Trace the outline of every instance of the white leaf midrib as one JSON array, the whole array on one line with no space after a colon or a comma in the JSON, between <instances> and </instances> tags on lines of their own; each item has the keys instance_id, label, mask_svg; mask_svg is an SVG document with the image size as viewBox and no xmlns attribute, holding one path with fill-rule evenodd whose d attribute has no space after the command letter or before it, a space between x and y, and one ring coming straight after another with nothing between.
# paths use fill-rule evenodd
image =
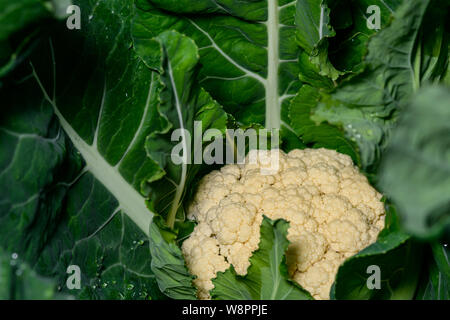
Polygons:
<instances>
[{"instance_id":1,"label":"white leaf midrib","mask_svg":"<svg viewBox=\"0 0 450 320\"><path fill-rule=\"evenodd\" d=\"M149 235L149 228L153 214L147 207L145 198L132 187L123 177L120 173L117 167L111 166L103 157L100 153L96 145L89 145L84 141L67 121L61 113L54 100L50 98L35 70L32 64L33 75L42 91L45 99L52 105L54 112L67 135L86 162L86 169L115 197L119 204L119 206L136 225L147 235Z\"/></svg>"},{"instance_id":2,"label":"white leaf midrib","mask_svg":"<svg viewBox=\"0 0 450 320\"><path fill-rule=\"evenodd\" d=\"M324 20L325 8L323 4L321 4L320 7L320 14L319 31L319 41L322 40L323 36L323 30L325 26L324 25Z\"/></svg>"},{"instance_id":3,"label":"white leaf midrib","mask_svg":"<svg viewBox=\"0 0 450 320\"><path fill-rule=\"evenodd\" d=\"M266 79L265 79L256 73L249 70L245 68L240 65L235 61L219 47L215 41L209 34L196 23L192 20L189 20L191 24L207 37L210 42L211 42L211 47L218 51L223 57L241 71L248 76L257 80L265 85L266 83Z\"/></svg>"},{"instance_id":4,"label":"white leaf midrib","mask_svg":"<svg viewBox=\"0 0 450 320\"><path fill-rule=\"evenodd\" d=\"M265 126L268 130L275 129L280 129L282 124L281 117L281 104L283 99L280 99L279 88L279 77L280 63L286 62L280 58L280 29L283 25L280 25L280 11L295 4L295 1L281 6L279 6L279 0L267 0L268 10L268 17L266 22L260 22L266 26L268 38L267 52L268 52L267 60L268 64L267 74L267 78L262 77L257 73L250 70L242 66L226 53L219 46L208 32L191 19L187 19L192 25L208 38L211 44L209 47L214 49L229 62L247 76L256 80L263 85L266 93L265 98L266 102L265 109L265 117L266 121Z\"/></svg>"},{"instance_id":5,"label":"white leaf midrib","mask_svg":"<svg viewBox=\"0 0 450 320\"><path fill-rule=\"evenodd\" d=\"M265 126L267 130L276 129L280 129L281 123L281 106L279 96L279 76L280 54L280 41L279 37L280 33L278 0L268 0L268 17L267 21L268 45L267 49L268 53L268 71L266 87L266 121Z\"/></svg>"},{"instance_id":6,"label":"white leaf midrib","mask_svg":"<svg viewBox=\"0 0 450 320\"><path fill-rule=\"evenodd\" d=\"M179 207L179 204L182 198L186 181L187 175L188 151L187 140L181 107L181 104L173 74L173 71L170 58L168 61L168 72L175 99L175 105L182 136L183 150L183 160L181 166L182 171L179 184L176 187L176 191L168 217L167 223L169 227L173 228L175 217Z\"/></svg>"}]
</instances>

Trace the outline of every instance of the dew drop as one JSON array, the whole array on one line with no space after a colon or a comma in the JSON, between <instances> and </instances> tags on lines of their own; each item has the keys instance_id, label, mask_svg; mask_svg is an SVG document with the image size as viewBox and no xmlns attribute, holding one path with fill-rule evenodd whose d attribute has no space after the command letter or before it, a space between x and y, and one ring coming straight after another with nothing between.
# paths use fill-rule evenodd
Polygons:
<instances>
[{"instance_id":1,"label":"dew drop","mask_svg":"<svg viewBox=\"0 0 450 320\"><path fill-rule=\"evenodd\" d=\"M12 253L11 258L15 260L18 258L18 254L16 253Z\"/></svg>"}]
</instances>

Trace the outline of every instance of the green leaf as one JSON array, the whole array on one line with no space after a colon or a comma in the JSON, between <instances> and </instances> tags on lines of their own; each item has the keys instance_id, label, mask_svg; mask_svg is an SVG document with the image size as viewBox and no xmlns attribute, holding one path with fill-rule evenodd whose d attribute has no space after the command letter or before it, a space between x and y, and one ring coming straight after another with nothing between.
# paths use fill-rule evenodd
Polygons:
<instances>
[{"instance_id":1,"label":"green leaf","mask_svg":"<svg viewBox=\"0 0 450 320\"><path fill-rule=\"evenodd\" d=\"M146 195L141 193L141 182L161 175L160 167L148 157L145 148L146 137L155 130L153 126L162 88L159 74L151 70L130 49L131 39L130 30L134 9L134 1L116 1L94 4L89 1L76 1L84 11L92 13L92 19L83 14L82 30L74 32L62 27L56 28L49 39L44 39L31 57L30 63L17 70L1 91L2 102L9 107L1 109L0 132L0 213L2 237L0 243L9 253L16 252L38 273L56 279L62 290L80 298L99 299L136 299L163 298L151 268L148 231L153 213L147 208ZM81 290L69 290L65 285L68 265L78 265L81 269Z\"/></svg>"},{"instance_id":2,"label":"green leaf","mask_svg":"<svg viewBox=\"0 0 450 320\"><path fill-rule=\"evenodd\" d=\"M257 1L241 1L219 0L215 1L205 0L190 1L191 6L186 6L186 1L170 0L151 0L158 7L170 11L184 13L207 13L230 14L234 16L251 20L256 20L260 18L263 13L262 4Z\"/></svg>"},{"instance_id":3,"label":"green leaf","mask_svg":"<svg viewBox=\"0 0 450 320\"><path fill-rule=\"evenodd\" d=\"M292 101L289 109L288 120L286 121L307 146L317 148L325 148L337 150L338 152L349 155L355 163L359 164L360 163L358 152L354 144L345 137L343 132L337 128L327 124L317 124L311 120L311 112L316 105L320 97L319 91L311 86L304 85Z\"/></svg>"},{"instance_id":4,"label":"green leaf","mask_svg":"<svg viewBox=\"0 0 450 320\"><path fill-rule=\"evenodd\" d=\"M273 221L264 216L261 226L261 238L258 250L254 252L250 260L250 266L245 276L241 276L237 275L233 267L224 272L219 272L216 278L213 280L214 288L211 292L212 299L229 300L308 300L312 298L308 292L303 289L296 283L289 279L286 262L285 253L290 242L286 239L289 223L283 220Z\"/></svg>"},{"instance_id":5,"label":"green leaf","mask_svg":"<svg viewBox=\"0 0 450 320\"><path fill-rule=\"evenodd\" d=\"M346 73L350 76L361 72L364 67L364 59L367 54L367 46L370 38L380 31L373 28L369 28L370 19L378 12L368 11L371 6L375 6L379 9L380 27L382 30L388 26L393 13L396 12L403 0L344 0L330 2L330 6L331 10L330 19L331 24L336 31L336 35L329 39L329 58L332 64L339 70Z\"/></svg>"},{"instance_id":6,"label":"green leaf","mask_svg":"<svg viewBox=\"0 0 450 320\"><path fill-rule=\"evenodd\" d=\"M308 54L311 54L318 45L321 40L327 37L331 37L335 36L335 32L331 26L330 21L330 10L327 4L327 1L305 0L298 0L296 8L296 25L298 29L297 34L297 40L300 46L305 49Z\"/></svg>"},{"instance_id":7,"label":"green leaf","mask_svg":"<svg viewBox=\"0 0 450 320\"><path fill-rule=\"evenodd\" d=\"M400 7L401 1L371 1L312 2L307 0L297 2L297 38L300 38L299 44L307 51L301 55L300 62L302 69L300 79L315 87L325 89L317 100L317 105L311 107L312 120L316 122L341 127L348 139L358 145L363 169L372 174L378 166L381 153L385 148L389 139L389 133L397 118L395 111L399 105L412 91L406 91L405 83L412 79L399 78L396 63L410 65L408 49L391 49L401 46L410 46L409 51L415 52L415 41L421 25L419 18L425 14L426 6L422 5L418 10L410 5ZM382 30L377 34L367 27L369 17L366 11L370 5L377 5L380 9ZM331 79L336 80L331 71L323 72L333 66L347 73L336 83L330 83ZM394 63L386 63L385 59L380 59L380 52L390 52ZM326 26L322 39L312 26L319 26L321 23ZM416 15L415 23L405 23L405 15ZM396 18L390 26L389 19L393 13ZM438 19L434 25L442 26L442 19ZM405 10L406 6L410 8L413 13ZM307 27L303 26L306 21L310 21ZM305 43L304 39L315 39ZM429 43L436 43L434 37ZM366 58L368 45L370 53ZM405 92L400 98L401 90ZM393 87L397 83L398 88Z\"/></svg>"},{"instance_id":8,"label":"green leaf","mask_svg":"<svg viewBox=\"0 0 450 320\"><path fill-rule=\"evenodd\" d=\"M296 7L296 14L295 19L297 30L297 42L306 52L310 56L310 60L319 70L319 74L322 76L326 76L335 81L342 73L335 69L328 58L328 43L327 38L334 37L336 34L330 23L330 10L327 1L305 0L298 0Z\"/></svg>"},{"instance_id":9,"label":"green leaf","mask_svg":"<svg viewBox=\"0 0 450 320\"><path fill-rule=\"evenodd\" d=\"M352 257L346 260L340 267L330 293L331 299L343 300L352 299L363 300L367 299L402 300L412 299L416 290L422 259L422 251L421 246L411 240L409 235L400 230L397 220L395 208L388 204L386 228L380 234L376 242ZM371 266L379 267L381 284L380 289L375 288L370 289L368 285L373 272L368 269Z\"/></svg>"},{"instance_id":10,"label":"green leaf","mask_svg":"<svg viewBox=\"0 0 450 320\"><path fill-rule=\"evenodd\" d=\"M436 242L435 242L433 243L432 244L432 250L435 261L437 266L438 266L439 270L442 275L446 279L447 283L449 282L450 278L450 264L448 259L449 251L448 244L442 244L442 245ZM448 290L447 292L447 298L448 296ZM449 289L447 286L447 290Z\"/></svg>"},{"instance_id":11,"label":"green leaf","mask_svg":"<svg viewBox=\"0 0 450 320\"><path fill-rule=\"evenodd\" d=\"M225 133L227 122L227 116L218 103L211 98L201 87L194 86L198 60L198 51L194 42L189 38L173 31L168 31L161 34L157 39L161 42L165 58L163 69L167 71L163 73L161 80L167 90L161 91L161 103L158 110L159 123L164 124L161 129L156 129L147 137L146 148L148 154L160 167L164 174L163 178L154 182L155 178L151 177L149 187L151 192L150 196L155 210L164 215L170 228L174 227L177 215L181 210L181 221L185 220L182 204L185 194L186 186L190 184L199 168L198 163L193 164L197 157L197 151L190 138L196 139L194 129L194 121L201 122L202 132L213 128L218 130L222 137ZM181 164L174 164L172 158L172 151L176 145L181 145L184 150L188 150L189 154L183 152ZM174 130L183 130L179 141L173 142L171 137ZM201 147L208 143L208 137L199 137Z\"/></svg>"},{"instance_id":12,"label":"green leaf","mask_svg":"<svg viewBox=\"0 0 450 320\"><path fill-rule=\"evenodd\" d=\"M382 105L388 108L393 108L399 102L408 97L419 87L415 74L414 57L417 40L428 8L431 0L422 1L414 0L405 2L394 14L394 19L391 24L372 37L368 49L368 55L365 61L369 66L368 70L359 76L344 84L336 92L333 97L338 100L351 105L366 106L378 106Z\"/></svg>"},{"instance_id":13,"label":"green leaf","mask_svg":"<svg viewBox=\"0 0 450 320\"><path fill-rule=\"evenodd\" d=\"M324 76L334 81L349 73L359 73L363 68L363 60L367 52L366 48L370 36L377 31L367 27L369 18L367 10L372 5L376 5L380 10L380 18L382 27L386 26L391 15L397 8L400 0L373 1L357 0L326 1L297 0L296 22L298 43L309 57L310 62L317 68L317 75Z\"/></svg>"},{"instance_id":14,"label":"green leaf","mask_svg":"<svg viewBox=\"0 0 450 320\"><path fill-rule=\"evenodd\" d=\"M450 100L450 92L448 87L428 87L419 92L405 110L397 128L394 132L391 143L385 154L380 171L380 186L387 196L391 198L398 207L402 220L403 225L408 232L420 237L430 238L438 236L450 222L450 149L449 145L450 127L448 120L450 116L450 110L447 105Z\"/></svg>"},{"instance_id":15,"label":"green leaf","mask_svg":"<svg viewBox=\"0 0 450 320\"><path fill-rule=\"evenodd\" d=\"M2 193L1 206L2 229L12 236L0 243L11 252L18 252L40 273L56 278L65 292L66 267L74 263L82 268L82 290L74 293L81 299L133 299L164 298L158 287L169 297L188 297L192 292L173 287L170 281L177 281L177 273L166 274L160 270L161 259L152 263L150 252L161 258L150 244L149 229L153 214L149 208L164 215L174 213L171 225L180 236L185 238L193 227L181 219L175 223L175 213L183 210L182 202L188 186L200 166L174 165L169 157L173 146L170 135L174 129L183 128L193 134L194 120L202 120L204 130L215 128L224 133L228 119L226 113L197 83L198 63L198 49L192 40L174 31L168 31L131 50L131 28L134 15L134 1L91 3L86 0L76 3L92 15L84 16L82 32L77 33L59 27L49 38L42 41L28 63L17 72L2 92L5 102L15 108L3 111L0 134L4 137L0 149L5 151L1 160L1 182L15 187ZM27 92L19 100L14 98L19 92ZM204 136L205 144L209 143L210 136ZM31 158L29 150L35 150Z\"/></svg>"},{"instance_id":16,"label":"green leaf","mask_svg":"<svg viewBox=\"0 0 450 320\"><path fill-rule=\"evenodd\" d=\"M400 109L416 90L426 81L437 79L445 73L444 61L448 60L448 50L444 45L447 41L442 30L446 24L440 15L436 15L432 12L439 10L445 11L445 7L441 1L405 1L393 14L394 18L391 24L380 31L370 39L367 56L365 60L365 70L358 75L342 82L329 98L326 94L323 103L318 108L316 120L327 121L332 124L343 127L350 139L357 142L362 156L363 168L371 172L375 171L379 163L380 155L385 149L389 141L391 131L396 122ZM429 19L437 19L432 24L438 32L429 39L424 33L428 28ZM434 5L435 9L431 10Z\"/></svg>"},{"instance_id":17,"label":"green leaf","mask_svg":"<svg viewBox=\"0 0 450 320\"><path fill-rule=\"evenodd\" d=\"M310 85L316 88L324 88L330 90L334 88L333 81L329 78L325 76L320 75L320 71L318 67L312 63L309 59L309 55L304 52L300 54L299 62L301 71L299 77L301 81Z\"/></svg>"},{"instance_id":18,"label":"green leaf","mask_svg":"<svg viewBox=\"0 0 450 320\"><path fill-rule=\"evenodd\" d=\"M300 70L297 62L300 50L295 41L294 15L296 0L255 1L251 0L239 1L219 0L214 2L193 0L162 1L158 0L138 0L133 30L134 43L137 46L167 30L176 30L193 39L199 48L200 62L200 83L225 110L233 115L239 123L245 126L259 123L269 129L280 129L283 124L281 120L282 109L288 106L288 101L295 95L301 84L298 77Z\"/></svg>"},{"instance_id":19,"label":"green leaf","mask_svg":"<svg viewBox=\"0 0 450 320\"><path fill-rule=\"evenodd\" d=\"M348 137L352 142L358 146L363 167L368 172L372 172L380 157L389 140L389 136L387 132L393 128L395 123L396 117L389 114L384 115L385 110L380 107L349 107L325 94L322 94L319 102L312 112L311 120L317 123L327 123L342 127L346 138Z\"/></svg>"},{"instance_id":20,"label":"green leaf","mask_svg":"<svg viewBox=\"0 0 450 320\"><path fill-rule=\"evenodd\" d=\"M41 21L52 16L51 7L49 8L50 1L32 0L10 1L12 0L0 0L0 11L2 14L0 17L0 42L7 40L12 34L26 27L31 24L41 20Z\"/></svg>"},{"instance_id":21,"label":"green leaf","mask_svg":"<svg viewBox=\"0 0 450 320\"><path fill-rule=\"evenodd\" d=\"M450 300L450 266L448 258L450 251L447 244L440 244L434 241L431 245L432 251L428 260L428 264L425 269L422 283L417 292L415 299L422 300Z\"/></svg>"},{"instance_id":22,"label":"green leaf","mask_svg":"<svg viewBox=\"0 0 450 320\"><path fill-rule=\"evenodd\" d=\"M450 27L447 22L448 18L448 12L450 6L445 0L433 0L426 12L416 44L413 58L416 83L423 85L429 82L439 82L444 76L448 68L449 60L449 55Z\"/></svg>"},{"instance_id":23,"label":"green leaf","mask_svg":"<svg viewBox=\"0 0 450 320\"><path fill-rule=\"evenodd\" d=\"M181 250L176 241L176 234L165 226L163 219L159 216L155 216L150 227L150 250L152 258L151 268L156 277L160 290L169 297L175 299L196 299L196 290L192 282L194 278L188 271Z\"/></svg>"},{"instance_id":24,"label":"green leaf","mask_svg":"<svg viewBox=\"0 0 450 320\"><path fill-rule=\"evenodd\" d=\"M59 294L57 291L56 285L52 279L43 278L36 274L29 266L22 262L17 253L7 254L4 250L0 249L0 300L28 300L71 299L71 296Z\"/></svg>"},{"instance_id":25,"label":"green leaf","mask_svg":"<svg viewBox=\"0 0 450 320\"><path fill-rule=\"evenodd\" d=\"M66 14L66 8L71 4L71 0L53 1L31 0L11 1L13 0L0 0L0 78L10 72L21 62L22 62L33 48L33 41L41 26L46 22L52 18L63 18ZM22 33L26 35L17 35Z\"/></svg>"}]
</instances>

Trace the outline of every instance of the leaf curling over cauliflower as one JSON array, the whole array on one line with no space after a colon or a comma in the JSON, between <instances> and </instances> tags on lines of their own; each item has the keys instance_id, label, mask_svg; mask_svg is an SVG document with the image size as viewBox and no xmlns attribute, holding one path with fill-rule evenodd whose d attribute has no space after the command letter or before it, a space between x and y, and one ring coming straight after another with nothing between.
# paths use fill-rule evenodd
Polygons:
<instances>
[{"instance_id":1,"label":"leaf curling over cauliflower","mask_svg":"<svg viewBox=\"0 0 450 320\"><path fill-rule=\"evenodd\" d=\"M271 219L284 219L289 221L288 239L290 243L286 256L290 276L310 293L316 299L329 299L329 292L338 269L345 259L355 254L375 241L379 233L384 228L385 212L382 197L369 183L367 179L353 163L350 157L329 149L307 149L303 150L293 150L287 154L279 149L279 169L271 174L263 173L260 169L264 164L260 162L255 163L248 160L259 156L270 157L273 153L255 150L250 151L244 164L235 164L227 165L206 175L200 182L195 196L188 210L188 218L196 220L198 224L190 236L181 246L188 267L191 273L196 276L194 283L198 289L198 298L203 299L210 299L209 291L214 288L212 280L219 271L223 272L232 264L238 274L245 275L249 266L249 258L258 247L260 235L260 227L264 214Z\"/></svg>"}]
</instances>

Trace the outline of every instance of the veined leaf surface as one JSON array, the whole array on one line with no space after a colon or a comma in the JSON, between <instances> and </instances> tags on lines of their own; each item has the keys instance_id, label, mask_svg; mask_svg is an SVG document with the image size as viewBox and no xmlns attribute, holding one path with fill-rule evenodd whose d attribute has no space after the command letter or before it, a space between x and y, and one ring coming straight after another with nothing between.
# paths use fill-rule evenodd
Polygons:
<instances>
[{"instance_id":1,"label":"veined leaf surface","mask_svg":"<svg viewBox=\"0 0 450 320\"><path fill-rule=\"evenodd\" d=\"M137 49L146 44L146 39L157 35L163 30L171 29L178 30L193 39L199 47L201 70L201 85L230 113L236 116L237 120L244 124L260 123L269 129L280 129L283 124L281 114L289 99L293 97L301 84L298 78L299 70L298 63L299 49L295 42L295 30L294 23L295 1L289 0L233 1L201 1L193 0L171 1L154 1L138 0L133 33Z\"/></svg>"},{"instance_id":2,"label":"veined leaf surface","mask_svg":"<svg viewBox=\"0 0 450 320\"><path fill-rule=\"evenodd\" d=\"M69 265L77 265L81 267L82 289L76 293L82 298L162 298L151 268L148 233L152 215L146 204L146 195L141 192L142 182L158 178L162 175L161 168L146 155L145 146L146 137L160 127L157 109L162 83L158 73L149 69L130 49L130 23L134 9L132 1L111 1L92 4L87 1L77 1L90 14L83 16L83 28L81 36L63 28L59 29L43 40L28 64L15 74L10 86L2 89L2 101L15 107L2 108L1 126L1 195L0 204L1 231L8 236L2 237L2 245L10 252L15 252L41 274L58 278L62 290L68 290L65 285L66 270Z\"/></svg>"}]
</instances>

